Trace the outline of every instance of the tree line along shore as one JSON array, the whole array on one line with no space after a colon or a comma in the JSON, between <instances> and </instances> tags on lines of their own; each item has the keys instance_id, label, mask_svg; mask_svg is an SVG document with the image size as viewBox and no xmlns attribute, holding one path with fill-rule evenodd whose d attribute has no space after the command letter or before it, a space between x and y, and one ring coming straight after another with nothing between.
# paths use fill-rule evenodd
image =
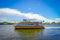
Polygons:
<instances>
[{"instance_id":1,"label":"tree line along shore","mask_svg":"<svg viewBox=\"0 0 60 40\"><path fill-rule=\"evenodd\" d=\"M17 22L0 22L0 25L8 25L17 24ZM51 23L47 22L42 24L60 24L60 22L57 23L53 22Z\"/></svg>"}]
</instances>

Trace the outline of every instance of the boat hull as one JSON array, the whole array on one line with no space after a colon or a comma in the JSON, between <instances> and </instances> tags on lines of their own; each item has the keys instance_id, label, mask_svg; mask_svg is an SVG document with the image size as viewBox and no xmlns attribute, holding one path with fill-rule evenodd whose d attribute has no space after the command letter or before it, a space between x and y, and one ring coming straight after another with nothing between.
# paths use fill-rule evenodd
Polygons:
<instances>
[{"instance_id":1,"label":"boat hull","mask_svg":"<svg viewBox=\"0 0 60 40\"><path fill-rule=\"evenodd\" d=\"M44 26L15 26L15 29L24 28L35 28L38 29L36 28L43 29L44 29Z\"/></svg>"}]
</instances>

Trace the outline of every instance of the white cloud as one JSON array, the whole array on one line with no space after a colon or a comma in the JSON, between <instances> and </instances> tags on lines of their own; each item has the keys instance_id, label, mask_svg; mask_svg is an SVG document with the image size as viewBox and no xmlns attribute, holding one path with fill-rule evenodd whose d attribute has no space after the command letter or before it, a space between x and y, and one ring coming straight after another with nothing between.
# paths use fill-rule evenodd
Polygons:
<instances>
[{"instance_id":1,"label":"white cloud","mask_svg":"<svg viewBox=\"0 0 60 40\"><path fill-rule=\"evenodd\" d=\"M16 20L18 20L26 18L33 19L39 20L37 21L43 20L47 22L52 22L52 20L50 20L44 17L43 16L36 13L35 14L33 13L23 13L16 9L4 8L0 8L0 15L8 16L5 18L10 17L10 20L14 19L13 20L13 21ZM3 18L5 19L4 16ZM7 20L9 20L8 18ZM12 17L11 18L11 16L12 16ZM14 17L13 18L13 16L14 16ZM15 19L16 18L18 19ZM19 19L19 18L20 18L21 19Z\"/></svg>"},{"instance_id":2,"label":"white cloud","mask_svg":"<svg viewBox=\"0 0 60 40\"><path fill-rule=\"evenodd\" d=\"M0 18L0 22L7 21L5 18Z\"/></svg>"},{"instance_id":3,"label":"white cloud","mask_svg":"<svg viewBox=\"0 0 60 40\"><path fill-rule=\"evenodd\" d=\"M60 22L60 18L56 18L53 20L57 23Z\"/></svg>"},{"instance_id":4,"label":"white cloud","mask_svg":"<svg viewBox=\"0 0 60 40\"><path fill-rule=\"evenodd\" d=\"M16 10L16 9L4 8L0 8L0 15L1 13L12 14L20 14L20 11Z\"/></svg>"},{"instance_id":5,"label":"white cloud","mask_svg":"<svg viewBox=\"0 0 60 40\"><path fill-rule=\"evenodd\" d=\"M8 21L15 21L13 20L18 21L22 21L19 19L25 18L25 16L23 16L21 12L15 9L5 8L0 8L0 20L3 21L1 18L6 19Z\"/></svg>"},{"instance_id":6,"label":"white cloud","mask_svg":"<svg viewBox=\"0 0 60 40\"><path fill-rule=\"evenodd\" d=\"M55 20L59 20L60 22L60 18L55 18Z\"/></svg>"}]
</instances>

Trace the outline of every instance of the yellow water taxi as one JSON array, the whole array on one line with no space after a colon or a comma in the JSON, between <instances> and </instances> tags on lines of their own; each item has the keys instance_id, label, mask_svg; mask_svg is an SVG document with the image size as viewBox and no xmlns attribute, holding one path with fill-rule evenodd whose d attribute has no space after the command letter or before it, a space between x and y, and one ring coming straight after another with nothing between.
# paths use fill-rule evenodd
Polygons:
<instances>
[{"instance_id":1,"label":"yellow water taxi","mask_svg":"<svg viewBox=\"0 0 60 40\"><path fill-rule=\"evenodd\" d=\"M15 25L15 29L18 28L16 29L23 28L39 28L44 29L44 27L41 22L36 22L24 21L25 22L20 22Z\"/></svg>"}]
</instances>

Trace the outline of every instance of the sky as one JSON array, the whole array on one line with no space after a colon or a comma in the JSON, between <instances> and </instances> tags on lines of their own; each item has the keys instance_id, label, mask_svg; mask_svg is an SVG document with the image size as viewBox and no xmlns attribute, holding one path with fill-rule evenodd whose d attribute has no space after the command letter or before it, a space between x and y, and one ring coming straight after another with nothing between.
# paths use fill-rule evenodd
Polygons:
<instances>
[{"instance_id":1,"label":"sky","mask_svg":"<svg viewBox=\"0 0 60 40\"><path fill-rule=\"evenodd\" d=\"M56 19L60 20L60 0L0 0L0 21L7 20L8 21L17 21L21 20L21 19L26 17L31 18L39 19L39 17L41 21L42 19L45 20L43 19L47 20L50 19L50 20L54 19L58 20ZM23 14L23 18L22 16ZM16 14L17 14L17 15L16 16ZM11 19L12 19L13 20L11 20ZM18 20L16 20L16 19L17 19Z\"/></svg>"}]
</instances>

